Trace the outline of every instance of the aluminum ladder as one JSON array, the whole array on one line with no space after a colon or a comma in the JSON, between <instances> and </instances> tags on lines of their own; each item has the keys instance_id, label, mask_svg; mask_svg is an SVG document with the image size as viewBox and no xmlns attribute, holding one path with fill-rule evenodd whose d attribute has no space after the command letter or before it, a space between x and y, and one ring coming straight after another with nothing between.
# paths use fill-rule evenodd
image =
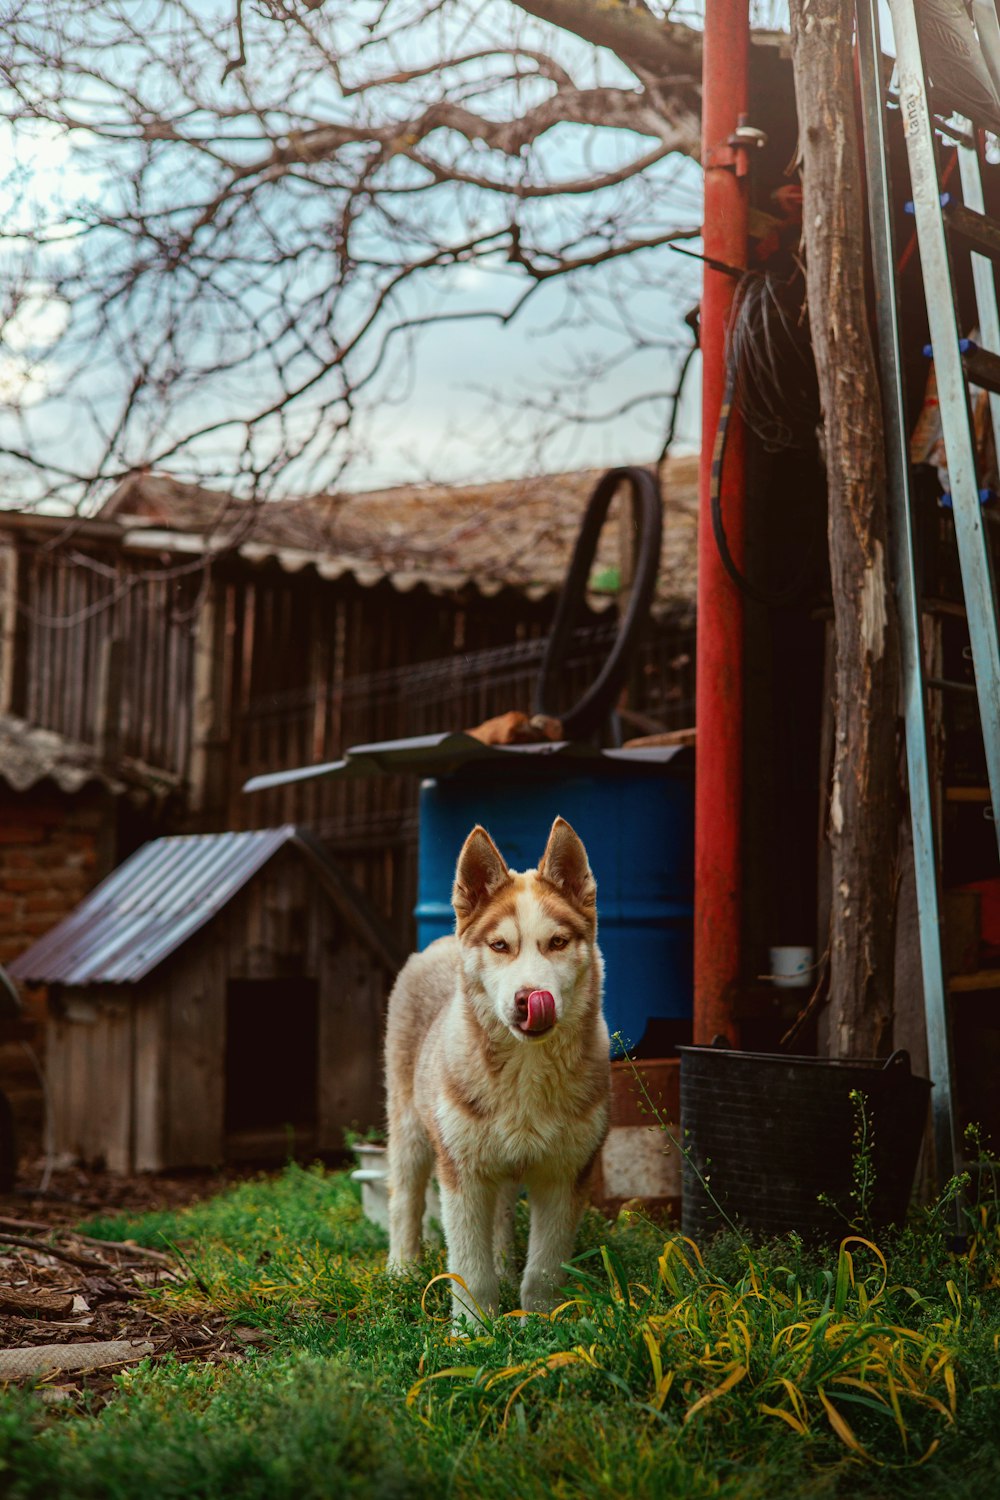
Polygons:
<instances>
[{"instance_id":1,"label":"aluminum ladder","mask_svg":"<svg viewBox=\"0 0 1000 1500\"><path fill-rule=\"evenodd\" d=\"M975 132L978 126L1000 133L1000 28L992 0L973 0L976 31L960 0L889 0L897 55L896 71L953 511L992 808L1000 814L1000 641L991 556L982 512L969 387L970 381L987 390L996 448L1000 455L1000 325L993 268L1000 260L1000 223L986 218ZM900 613L907 758L928 1047L937 1176L941 1184L952 1174L957 1157L947 993L942 954L921 637L921 611L915 555L909 447L900 345L891 184L878 0L857 0L857 32L894 558ZM951 261L954 240L970 249L980 337L974 345L962 336ZM937 136L957 145L963 204L953 204L941 190Z\"/></svg>"}]
</instances>

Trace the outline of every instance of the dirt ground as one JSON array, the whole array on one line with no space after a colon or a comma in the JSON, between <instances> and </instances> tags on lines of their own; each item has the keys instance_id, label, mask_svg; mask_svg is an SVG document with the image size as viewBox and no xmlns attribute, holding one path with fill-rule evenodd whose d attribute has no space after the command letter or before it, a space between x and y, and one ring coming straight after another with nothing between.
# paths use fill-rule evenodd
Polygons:
<instances>
[{"instance_id":1,"label":"dirt ground","mask_svg":"<svg viewBox=\"0 0 1000 1500\"><path fill-rule=\"evenodd\" d=\"M112 1388L112 1374L134 1358L172 1353L178 1358L217 1363L242 1358L252 1331L228 1327L222 1315L195 1316L164 1308L145 1295L149 1288L186 1274L170 1254L92 1239L74 1232L73 1226L100 1213L177 1208L215 1194L250 1171L205 1172L126 1178L76 1169L53 1173L45 1192L39 1191L43 1162L24 1164L14 1193L0 1196L0 1379L40 1379L48 1399L57 1401L106 1395ZM83 1368L69 1372L64 1365L89 1359ZM117 1353L120 1357L108 1365L102 1361Z\"/></svg>"}]
</instances>

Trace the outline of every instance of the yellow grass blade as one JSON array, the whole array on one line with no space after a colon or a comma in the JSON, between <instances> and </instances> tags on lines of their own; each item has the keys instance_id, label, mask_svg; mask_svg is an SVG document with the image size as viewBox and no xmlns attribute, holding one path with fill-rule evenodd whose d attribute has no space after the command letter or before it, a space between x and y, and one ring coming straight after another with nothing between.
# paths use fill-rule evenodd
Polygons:
<instances>
[{"instance_id":1,"label":"yellow grass blade","mask_svg":"<svg viewBox=\"0 0 1000 1500\"><path fill-rule=\"evenodd\" d=\"M617 1302L623 1302L627 1300L625 1290L621 1286L612 1265L606 1246L601 1246L600 1250L601 1258L610 1284L612 1299Z\"/></svg>"},{"instance_id":2,"label":"yellow grass blade","mask_svg":"<svg viewBox=\"0 0 1000 1500\"><path fill-rule=\"evenodd\" d=\"M771 1351L772 1357L778 1352L780 1346L784 1341L790 1353L797 1347L801 1347L809 1342L812 1334L814 1325L804 1321L789 1325L778 1333L772 1341ZM793 1336L798 1333L804 1335L797 1346L792 1343Z\"/></svg>"},{"instance_id":3,"label":"yellow grass blade","mask_svg":"<svg viewBox=\"0 0 1000 1500\"><path fill-rule=\"evenodd\" d=\"M807 1412L805 1400L797 1386L787 1377L778 1377L778 1383L783 1386L791 1401L797 1417L805 1429L807 1425Z\"/></svg>"},{"instance_id":4,"label":"yellow grass blade","mask_svg":"<svg viewBox=\"0 0 1000 1500\"><path fill-rule=\"evenodd\" d=\"M955 1416L957 1408L957 1391L955 1371L951 1363L944 1364L943 1376L948 1394L951 1416Z\"/></svg>"},{"instance_id":5,"label":"yellow grass blade","mask_svg":"<svg viewBox=\"0 0 1000 1500\"><path fill-rule=\"evenodd\" d=\"M791 1413L784 1409L767 1405L766 1403L759 1403L758 1408L762 1413L776 1417L788 1424L799 1436L806 1437L808 1430L804 1423Z\"/></svg>"},{"instance_id":6,"label":"yellow grass blade","mask_svg":"<svg viewBox=\"0 0 1000 1500\"><path fill-rule=\"evenodd\" d=\"M734 1319L731 1326L738 1332L743 1351L747 1363L749 1364L751 1352L751 1337L749 1329L745 1321L741 1319Z\"/></svg>"},{"instance_id":7,"label":"yellow grass blade","mask_svg":"<svg viewBox=\"0 0 1000 1500\"><path fill-rule=\"evenodd\" d=\"M671 1368L657 1386L652 1404L658 1411L662 1410L664 1402L671 1389L677 1372Z\"/></svg>"},{"instance_id":8,"label":"yellow grass blade","mask_svg":"<svg viewBox=\"0 0 1000 1500\"><path fill-rule=\"evenodd\" d=\"M479 1372L479 1366L465 1365L444 1368L420 1379L411 1387L407 1394L406 1403L407 1408L411 1408L421 1391L425 1387L432 1381L448 1378L474 1378Z\"/></svg>"},{"instance_id":9,"label":"yellow grass blade","mask_svg":"<svg viewBox=\"0 0 1000 1500\"><path fill-rule=\"evenodd\" d=\"M882 1250L872 1241L862 1236L847 1236L842 1243L842 1247L852 1243L861 1246L869 1250L879 1262L882 1270L882 1285L877 1293L876 1298L882 1295L888 1280L888 1265Z\"/></svg>"},{"instance_id":10,"label":"yellow grass blade","mask_svg":"<svg viewBox=\"0 0 1000 1500\"><path fill-rule=\"evenodd\" d=\"M841 1385L850 1386L861 1391L884 1405L890 1405L885 1396L875 1387L870 1383L854 1376L842 1375L833 1377L831 1383ZM887 1378L891 1384L891 1375Z\"/></svg>"},{"instance_id":11,"label":"yellow grass blade","mask_svg":"<svg viewBox=\"0 0 1000 1500\"><path fill-rule=\"evenodd\" d=\"M663 1252L658 1261L658 1267L661 1280L676 1295L681 1295L681 1289L671 1261L678 1260L690 1277L694 1278L695 1273L691 1263L680 1248L682 1243L690 1248L697 1263L704 1271L704 1262L699 1249L695 1242L684 1236L676 1236L665 1243Z\"/></svg>"},{"instance_id":12,"label":"yellow grass blade","mask_svg":"<svg viewBox=\"0 0 1000 1500\"><path fill-rule=\"evenodd\" d=\"M867 1451L859 1441L847 1421L839 1412L826 1395L822 1388L818 1387L817 1392L832 1427L835 1432L850 1450L869 1461L879 1463Z\"/></svg>"},{"instance_id":13,"label":"yellow grass blade","mask_svg":"<svg viewBox=\"0 0 1000 1500\"><path fill-rule=\"evenodd\" d=\"M854 1272L852 1256L846 1247L849 1242L845 1240L841 1245L838 1260L834 1299L834 1309L838 1315L842 1313L845 1307L849 1288L854 1286Z\"/></svg>"},{"instance_id":14,"label":"yellow grass blade","mask_svg":"<svg viewBox=\"0 0 1000 1500\"><path fill-rule=\"evenodd\" d=\"M515 1376L536 1368L540 1362L536 1360L530 1360L519 1364L503 1368L492 1373L483 1383L483 1389L489 1391L498 1384Z\"/></svg>"},{"instance_id":15,"label":"yellow grass blade","mask_svg":"<svg viewBox=\"0 0 1000 1500\"><path fill-rule=\"evenodd\" d=\"M446 1323L451 1321L451 1313L435 1317L427 1311L426 1302L427 1297L432 1288L437 1284L444 1281L452 1282L461 1288L468 1296L470 1302L485 1323L487 1319L487 1315L469 1291L467 1284L459 1274L451 1272L444 1272L436 1275L427 1283L421 1298L421 1311L434 1322Z\"/></svg>"},{"instance_id":16,"label":"yellow grass blade","mask_svg":"<svg viewBox=\"0 0 1000 1500\"><path fill-rule=\"evenodd\" d=\"M649 1328L644 1328L642 1332L643 1339L649 1352L653 1371L654 1383L658 1389L663 1379L663 1368L660 1347Z\"/></svg>"},{"instance_id":17,"label":"yellow grass blade","mask_svg":"<svg viewBox=\"0 0 1000 1500\"><path fill-rule=\"evenodd\" d=\"M903 1418L896 1383L890 1374L887 1378L887 1387L889 1394L889 1398L895 1421L901 1437L904 1451L908 1451L908 1433Z\"/></svg>"},{"instance_id":18,"label":"yellow grass blade","mask_svg":"<svg viewBox=\"0 0 1000 1500\"><path fill-rule=\"evenodd\" d=\"M684 1419L685 1425L701 1410L730 1390L737 1384L745 1378L748 1372L745 1365L740 1364L733 1370L720 1385L697 1400L688 1410Z\"/></svg>"},{"instance_id":19,"label":"yellow grass blade","mask_svg":"<svg viewBox=\"0 0 1000 1500\"><path fill-rule=\"evenodd\" d=\"M512 1407L523 1390L534 1381L549 1374L547 1369L543 1368L536 1371L517 1385L506 1403L501 1423L501 1427L506 1427Z\"/></svg>"}]
</instances>

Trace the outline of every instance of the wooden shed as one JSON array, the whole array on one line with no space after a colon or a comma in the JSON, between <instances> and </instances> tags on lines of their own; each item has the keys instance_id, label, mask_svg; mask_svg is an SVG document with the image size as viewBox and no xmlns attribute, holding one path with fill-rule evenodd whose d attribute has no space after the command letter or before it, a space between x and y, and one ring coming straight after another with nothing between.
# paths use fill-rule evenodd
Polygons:
<instances>
[{"instance_id":1,"label":"wooden shed","mask_svg":"<svg viewBox=\"0 0 1000 1500\"><path fill-rule=\"evenodd\" d=\"M16 979L49 986L48 1075L55 1151L117 1171L156 1170L342 1149L344 1126L373 1124L380 1115L379 1054L385 999L400 958L380 922L314 837L290 824L277 829L158 839L143 846L10 968Z\"/></svg>"}]
</instances>

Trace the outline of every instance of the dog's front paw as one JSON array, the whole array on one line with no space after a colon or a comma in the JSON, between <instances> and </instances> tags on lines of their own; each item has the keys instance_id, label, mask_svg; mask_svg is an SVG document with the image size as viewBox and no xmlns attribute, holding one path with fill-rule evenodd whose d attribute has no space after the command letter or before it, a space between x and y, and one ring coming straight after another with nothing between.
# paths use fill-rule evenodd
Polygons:
<instances>
[{"instance_id":1,"label":"dog's front paw","mask_svg":"<svg viewBox=\"0 0 1000 1500\"><path fill-rule=\"evenodd\" d=\"M550 1279L534 1277L522 1281L519 1298L519 1305L525 1314L551 1312L558 1303L559 1299L558 1289Z\"/></svg>"},{"instance_id":2,"label":"dog's front paw","mask_svg":"<svg viewBox=\"0 0 1000 1500\"><path fill-rule=\"evenodd\" d=\"M412 1274L419 1261L419 1256L395 1256L390 1253L387 1259L385 1270L388 1275L398 1278L402 1278Z\"/></svg>"}]
</instances>

